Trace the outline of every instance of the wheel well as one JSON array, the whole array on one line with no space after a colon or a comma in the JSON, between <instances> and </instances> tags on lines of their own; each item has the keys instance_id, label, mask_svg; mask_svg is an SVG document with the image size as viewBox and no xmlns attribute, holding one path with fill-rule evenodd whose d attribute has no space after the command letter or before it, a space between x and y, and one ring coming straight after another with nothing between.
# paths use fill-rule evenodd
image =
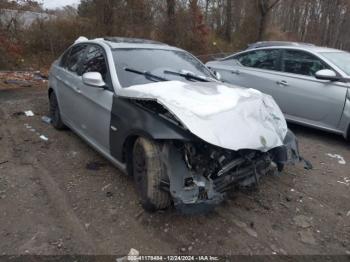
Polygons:
<instances>
[{"instance_id":1,"label":"wheel well","mask_svg":"<svg viewBox=\"0 0 350 262\"><path fill-rule=\"evenodd\" d=\"M135 142L138 138L140 136L133 135L131 136L129 136L124 143L123 148L123 162L126 163L127 170L127 174L132 175L133 171L132 162L132 152Z\"/></svg>"},{"instance_id":2,"label":"wheel well","mask_svg":"<svg viewBox=\"0 0 350 262\"><path fill-rule=\"evenodd\" d=\"M347 129L346 138L349 142L350 140L350 122Z\"/></svg>"}]
</instances>

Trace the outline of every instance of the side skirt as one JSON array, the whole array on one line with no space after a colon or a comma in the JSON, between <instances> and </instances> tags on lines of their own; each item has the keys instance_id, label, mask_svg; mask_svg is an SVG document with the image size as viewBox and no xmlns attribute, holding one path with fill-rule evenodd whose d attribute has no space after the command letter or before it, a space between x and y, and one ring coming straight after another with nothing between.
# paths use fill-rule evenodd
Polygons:
<instances>
[{"instance_id":1,"label":"side skirt","mask_svg":"<svg viewBox=\"0 0 350 262\"><path fill-rule=\"evenodd\" d=\"M125 174L127 174L127 171L126 164L124 164L120 162L112 156L111 156L109 152L106 152L97 145L89 140L87 137L80 133L75 129L71 126L65 122L66 125L76 134L86 142L93 148L108 160L121 171Z\"/></svg>"}]
</instances>

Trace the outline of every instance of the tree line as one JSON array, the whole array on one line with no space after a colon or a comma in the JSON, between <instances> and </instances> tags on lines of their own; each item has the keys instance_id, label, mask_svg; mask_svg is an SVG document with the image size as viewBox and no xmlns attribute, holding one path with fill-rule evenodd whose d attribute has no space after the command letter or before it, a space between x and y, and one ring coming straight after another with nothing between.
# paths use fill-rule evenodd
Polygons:
<instances>
[{"instance_id":1,"label":"tree line","mask_svg":"<svg viewBox=\"0 0 350 262\"><path fill-rule=\"evenodd\" d=\"M194 53L204 60L209 58L208 54L222 55L245 48L250 43L266 40L285 40L306 42L343 49L350 50L350 37L348 33L350 26L350 0L82 0L77 8L68 6L58 10L44 10L41 4L33 0L20 0L16 1L0 0L0 51L5 54L0 60L0 69L6 67L18 67L32 63L48 64L66 48L78 37L82 35L91 38L106 36L115 36L138 37L157 40L181 47ZM24 28L16 21L4 21L2 13L6 9L24 10L38 12L44 12L52 15L52 19L38 19L28 27Z\"/></svg>"}]
</instances>

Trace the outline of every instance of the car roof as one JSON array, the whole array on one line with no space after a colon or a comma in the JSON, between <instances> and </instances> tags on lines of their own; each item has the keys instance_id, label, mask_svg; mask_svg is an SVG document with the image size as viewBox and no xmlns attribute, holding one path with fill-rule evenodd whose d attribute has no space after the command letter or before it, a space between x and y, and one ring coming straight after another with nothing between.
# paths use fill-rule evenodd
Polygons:
<instances>
[{"instance_id":1,"label":"car roof","mask_svg":"<svg viewBox=\"0 0 350 262\"><path fill-rule=\"evenodd\" d=\"M318 53L325 52L345 52L341 50L325 47L316 46L316 45L308 43L293 42L283 41L262 41L264 42L259 42L252 44L250 44L248 48L243 51L254 50L269 48L287 48L285 49L291 48L295 49L306 50Z\"/></svg>"},{"instance_id":2,"label":"car roof","mask_svg":"<svg viewBox=\"0 0 350 262\"><path fill-rule=\"evenodd\" d=\"M261 41L255 43L249 44L247 49L254 49L264 47L281 46L313 46L313 44L307 43L296 42L284 41Z\"/></svg>"},{"instance_id":3,"label":"car roof","mask_svg":"<svg viewBox=\"0 0 350 262\"><path fill-rule=\"evenodd\" d=\"M147 39L137 38L119 37L106 37L102 38L106 41L107 41L115 43L123 43L140 44L151 44L162 45L166 45L166 44L161 42Z\"/></svg>"},{"instance_id":4,"label":"car roof","mask_svg":"<svg viewBox=\"0 0 350 262\"><path fill-rule=\"evenodd\" d=\"M164 43L152 40L138 38L118 37L108 37L92 39L90 40L84 37L80 37L74 42L77 43L104 43L108 45L111 49L127 48L131 48L135 49L140 48L154 49L177 50L183 50L178 48L168 45Z\"/></svg>"}]
</instances>

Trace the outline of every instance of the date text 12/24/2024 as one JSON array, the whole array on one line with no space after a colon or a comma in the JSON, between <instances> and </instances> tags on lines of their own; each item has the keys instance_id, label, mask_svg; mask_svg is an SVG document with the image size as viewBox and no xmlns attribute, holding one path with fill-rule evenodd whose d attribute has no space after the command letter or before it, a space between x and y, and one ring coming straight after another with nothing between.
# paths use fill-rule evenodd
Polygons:
<instances>
[{"instance_id":1,"label":"date text 12/24/2024","mask_svg":"<svg viewBox=\"0 0 350 262\"><path fill-rule=\"evenodd\" d=\"M204 255L194 256L188 255L190 256L179 256L175 255L163 256L157 255L155 256L128 256L128 261L218 261L219 259L219 257L215 256L208 256Z\"/></svg>"}]
</instances>

